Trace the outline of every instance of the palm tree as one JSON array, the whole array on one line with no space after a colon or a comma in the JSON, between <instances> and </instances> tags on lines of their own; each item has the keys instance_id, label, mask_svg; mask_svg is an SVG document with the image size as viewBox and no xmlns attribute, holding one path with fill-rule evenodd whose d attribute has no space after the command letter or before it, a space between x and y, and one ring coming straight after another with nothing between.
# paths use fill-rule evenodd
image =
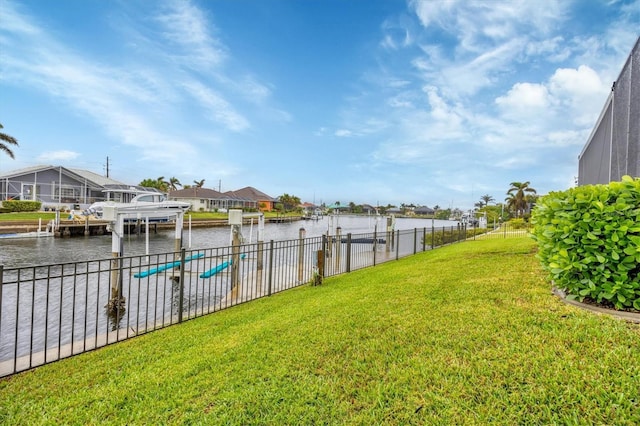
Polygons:
<instances>
[{"instance_id":1,"label":"palm tree","mask_svg":"<svg viewBox=\"0 0 640 426\"><path fill-rule=\"evenodd\" d=\"M169 180L169 189L173 191L177 190L178 189L177 187L182 185L178 179L179 178L171 177Z\"/></svg>"},{"instance_id":2,"label":"palm tree","mask_svg":"<svg viewBox=\"0 0 640 426\"><path fill-rule=\"evenodd\" d=\"M8 144L18 146L18 144L17 140L13 137L9 135L2 132L0 132L0 151L3 151L13 159L15 158L14 155L13 151L6 145ZM1 123L0 125L0 129L4 129Z\"/></svg>"},{"instance_id":3,"label":"palm tree","mask_svg":"<svg viewBox=\"0 0 640 426\"><path fill-rule=\"evenodd\" d=\"M202 188L205 182L205 179L203 179L199 181L194 180L193 183L194 183L196 188Z\"/></svg>"},{"instance_id":4,"label":"palm tree","mask_svg":"<svg viewBox=\"0 0 640 426\"><path fill-rule=\"evenodd\" d=\"M529 196L536 193L535 189L529 186L531 182L528 181L524 182L514 182L510 183L511 187L507 192L508 197L505 199L508 209L515 211L517 218L521 212L523 216L527 209Z\"/></svg>"},{"instance_id":5,"label":"palm tree","mask_svg":"<svg viewBox=\"0 0 640 426\"><path fill-rule=\"evenodd\" d=\"M480 210L491 202L495 201L493 197L487 194L486 194L482 196L481 195L480 201L475 203L475 207L476 207Z\"/></svg>"},{"instance_id":6,"label":"palm tree","mask_svg":"<svg viewBox=\"0 0 640 426\"><path fill-rule=\"evenodd\" d=\"M163 192L167 192L168 186L168 182L164 181L164 177L160 177L156 179L152 179L148 178L141 181L139 185L145 187L155 188Z\"/></svg>"},{"instance_id":7,"label":"palm tree","mask_svg":"<svg viewBox=\"0 0 640 426\"><path fill-rule=\"evenodd\" d=\"M166 180L165 182L164 176L161 176L156 179L157 184L156 188L164 192L167 192L169 187L169 184Z\"/></svg>"},{"instance_id":8,"label":"palm tree","mask_svg":"<svg viewBox=\"0 0 640 426\"><path fill-rule=\"evenodd\" d=\"M483 201L485 206L488 206L489 203L494 202L495 202L495 199L491 196L487 194L484 195L480 197L481 201Z\"/></svg>"}]
</instances>

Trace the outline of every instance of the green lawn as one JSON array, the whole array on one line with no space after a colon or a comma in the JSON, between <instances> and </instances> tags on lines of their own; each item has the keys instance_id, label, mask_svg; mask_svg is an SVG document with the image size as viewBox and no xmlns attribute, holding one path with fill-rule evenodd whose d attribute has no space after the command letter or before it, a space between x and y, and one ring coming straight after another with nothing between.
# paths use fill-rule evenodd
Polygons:
<instances>
[{"instance_id":1,"label":"green lawn","mask_svg":"<svg viewBox=\"0 0 640 426\"><path fill-rule=\"evenodd\" d=\"M55 219L55 212L12 212L10 213L0 213L0 222L23 221L33 220L37 222L40 218L44 222Z\"/></svg>"},{"instance_id":2,"label":"green lawn","mask_svg":"<svg viewBox=\"0 0 640 426\"><path fill-rule=\"evenodd\" d=\"M296 424L506 424L584 424L631 425L640 424L640 329L634 325L574 308L553 297L534 256L535 244L528 238L466 242L329 279L320 287L305 286L85 354L0 380L0 423L5 424Z\"/></svg>"}]
</instances>

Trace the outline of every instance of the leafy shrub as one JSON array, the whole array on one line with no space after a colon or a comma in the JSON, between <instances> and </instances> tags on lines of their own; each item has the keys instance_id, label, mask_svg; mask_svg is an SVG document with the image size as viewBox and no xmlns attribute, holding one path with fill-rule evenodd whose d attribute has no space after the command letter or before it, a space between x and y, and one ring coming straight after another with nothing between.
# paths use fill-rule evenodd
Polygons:
<instances>
[{"instance_id":1,"label":"leafy shrub","mask_svg":"<svg viewBox=\"0 0 640 426\"><path fill-rule=\"evenodd\" d=\"M510 228L515 229L524 229L528 227L530 225L522 218L515 218L517 219L512 219L507 222Z\"/></svg>"},{"instance_id":2,"label":"leafy shrub","mask_svg":"<svg viewBox=\"0 0 640 426\"><path fill-rule=\"evenodd\" d=\"M444 228L440 229L436 229L432 236L431 233L426 235L426 241L421 241L421 243L430 246L436 247L448 244L470 238L476 235L482 234L487 232L487 229L473 228L459 228L461 229L453 228Z\"/></svg>"},{"instance_id":3,"label":"leafy shrub","mask_svg":"<svg viewBox=\"0 0 640 426\"><path fill-rule=\"evenodd\" d=\"M621 182L613 182L608 185L588 185L561 192L553 192L539 200L533 213L534 235L539 247L538 257L558 287L565 289L570 296L581 301L587 299L606 305L612 305L617 309L640 308L640 180L625 176Z\"/></svg>"},{"instance_id":4,"label":"leafy shrub","mask_svg":"<svg viewBox=\"0 0 640 426\"><path fill-rule=\"evenodd\" d=\"M10 212L28 212L39 211L41 207L42 203L37 201L10 200L5 200L7 201L2 201L2 207Z\"/></svg>"}]
</instances>

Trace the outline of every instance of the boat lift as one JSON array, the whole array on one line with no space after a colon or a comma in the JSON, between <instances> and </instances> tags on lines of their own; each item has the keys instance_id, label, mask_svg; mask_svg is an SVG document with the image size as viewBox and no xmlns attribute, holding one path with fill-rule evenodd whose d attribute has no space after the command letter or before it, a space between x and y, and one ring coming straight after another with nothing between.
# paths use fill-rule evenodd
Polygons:
<instances>
[{"instance_id":1,"label":"boat lift","mask_svg":"<svg viewBox=\"0 0 640 426\"><path fill-rule=\"evenodd\" d=\"M170 219L175 217L175 239L174 252L180 252L182 247L182 236L184 217L186 202L184 206L178 205L169 207L150 204L148 205L104 205L103 210L102 219L109 222L108 228L111 232L112 236L112 257L111 280L111 298L108 306L112 309L116 309L124 304L124 298L122 295L122 265L124 228L124 224L126 220L136 219L140 220L144 219L148 227L149 219L160 217ZM148 228L146 235L147 241L147 253L148 251Z\"/></svg>"}]
</instances>

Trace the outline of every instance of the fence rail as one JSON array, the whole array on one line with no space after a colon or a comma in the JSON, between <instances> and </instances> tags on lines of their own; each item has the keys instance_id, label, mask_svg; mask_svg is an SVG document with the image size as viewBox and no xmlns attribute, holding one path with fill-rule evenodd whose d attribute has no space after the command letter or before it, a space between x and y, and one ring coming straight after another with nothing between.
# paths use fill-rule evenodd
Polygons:
<instances>
[{"instance_id":1,"label":"fence rail","mask_svg":"<svg viewBox=\"0 0 640 426\"><path fill-rule=\"evenodd\" d=\"M408 256L440 246L468 239L503 238L525 234L528 230L515 230L504 227L492 230L466 229L462 227L446 227L359 234L334 235L283 241L269 241L230 247L186 250L179 252L114 258L70 263L14 268L0 268L0 377L12 374L120 341L311 282L319 276L326 277L349 272Z\"/></svg>"}]
</instances>

